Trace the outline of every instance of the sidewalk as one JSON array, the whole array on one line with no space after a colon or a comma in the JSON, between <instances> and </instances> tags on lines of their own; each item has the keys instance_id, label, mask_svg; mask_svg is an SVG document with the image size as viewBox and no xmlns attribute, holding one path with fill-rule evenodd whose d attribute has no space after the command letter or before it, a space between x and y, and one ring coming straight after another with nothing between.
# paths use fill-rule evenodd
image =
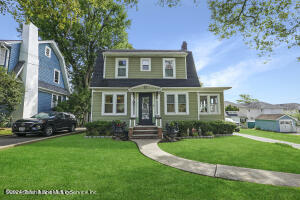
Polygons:
<instances>
[{"instance_id":1,"label":"sidewalk","mask_svg":"<svg viewBox=\"0 0 300 200\"><path fill-rule=\"evenodd\" d=\"M245 168L232 166L205 163L186 159L178 157L163 151L159 148L157 144L160 141L156 139L137 139L133 141L137 144L141 153L148 157L165 165L179 169L185 171L202 175L218 178L222 178L232 180L244 181L258 183L263 184L267 184L281 186L287 186L300 187L300 174L296 174L279 172L265 170Z\"/></svg>"}]
</instances>

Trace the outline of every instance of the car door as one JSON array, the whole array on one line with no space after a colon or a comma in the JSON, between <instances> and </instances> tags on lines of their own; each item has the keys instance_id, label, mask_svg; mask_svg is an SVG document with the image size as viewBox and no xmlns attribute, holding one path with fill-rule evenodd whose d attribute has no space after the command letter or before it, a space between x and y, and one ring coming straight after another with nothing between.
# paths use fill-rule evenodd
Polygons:
<instances>
[{"instance_id":1,"label":"car door","mask_svg":"<svg viewBox=\"0 0 300 200\"><path fill-rule=\"evenodd\" d=\"M64 128L66 127L64 127L65 125L65 117L63 113L59 113L56 115L55 122L55 126L56 130L60 130Z\"/></svg>"}]
</instances>

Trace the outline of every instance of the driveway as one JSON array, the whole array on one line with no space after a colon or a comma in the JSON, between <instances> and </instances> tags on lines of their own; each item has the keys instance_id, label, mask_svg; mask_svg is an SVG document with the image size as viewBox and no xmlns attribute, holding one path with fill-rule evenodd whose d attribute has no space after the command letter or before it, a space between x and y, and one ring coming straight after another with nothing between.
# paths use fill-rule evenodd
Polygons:
<instances>
[{"instance_id":1,"label":"driveway","mask_svg":"<svg viewBox=\"0 0 300 200\"><path fill-rule=\"evenodd\" d=\"M71 134L79 133L84 131L86 129L80 128L76 128L76 131L72 133L68 133L68 131L63 131L55 133L53 136L49 137L42 136L36 135L27 135L24 137L19 137L14 135L0 136L0 149L5 146L12 145L16 145L22 143L37 141L43 140L55 137L65 136Z\"/></svg>"}]
</instances>

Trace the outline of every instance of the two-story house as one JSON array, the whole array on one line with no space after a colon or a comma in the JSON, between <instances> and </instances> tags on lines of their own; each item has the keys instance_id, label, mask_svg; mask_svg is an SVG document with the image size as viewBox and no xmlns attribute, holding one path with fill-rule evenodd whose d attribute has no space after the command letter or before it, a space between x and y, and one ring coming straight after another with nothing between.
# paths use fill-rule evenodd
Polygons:
<instances>
[{"instance_id":1,"label":"two-story house","mask_svg":"<svg viewBox=\"0 0 300 200\"><path fill-rule=\"evenodd\" d=\"M140 133L156 133L158 137L162 137L162 129L166 123L175 120L224 120L224 90L230 89L230 87L201 87L194 63L193 55L191 51L187 51L187 45L185 41L182 45L181 50L107 50L102 52L97 59L90 87L92 91L91 110L91 120L121 120L126 122L129 126L129 137L137 136Z\"/></svg>"},{"instance_id":2,"label":"two-story house","mask_svg":"<svg viewBox=\"0 0 300 200\"><path fill-rule=\"evenodd\" d=\"M24 24L22 32L22 40L0 40L0 67L4 67L8 73L15 73L17 79L24 84L24 94L22 102L17 108L13 115L14 120L21 118L28 118L40 112L51 111L52 108L56 106L58 102L65 100L70 93L68 77L64 59L57 45L54 41L39 41L38 32L38 28L31 23L29 24Z\"/></svg>"}]
</instances>

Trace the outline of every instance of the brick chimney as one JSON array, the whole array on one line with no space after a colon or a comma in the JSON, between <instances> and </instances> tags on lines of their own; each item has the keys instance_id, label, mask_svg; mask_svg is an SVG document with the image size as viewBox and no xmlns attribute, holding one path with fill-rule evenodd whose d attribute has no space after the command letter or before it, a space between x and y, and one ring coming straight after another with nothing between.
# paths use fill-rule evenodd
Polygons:
<instances>
[{"instance_id":1,"label":"brick chimney","mask_svg":"<svg viewBox=\"0 0 300 200\"><path fill-rule=\"evenodd\" d=\"M185 41L184 40L181 46L181 50L183 51L187 51L187 42Z\"/></svg>"}]
</instances>

